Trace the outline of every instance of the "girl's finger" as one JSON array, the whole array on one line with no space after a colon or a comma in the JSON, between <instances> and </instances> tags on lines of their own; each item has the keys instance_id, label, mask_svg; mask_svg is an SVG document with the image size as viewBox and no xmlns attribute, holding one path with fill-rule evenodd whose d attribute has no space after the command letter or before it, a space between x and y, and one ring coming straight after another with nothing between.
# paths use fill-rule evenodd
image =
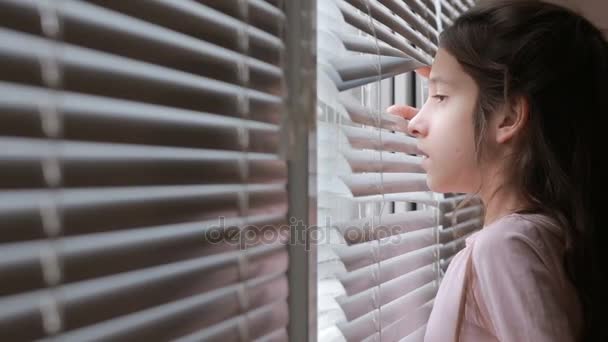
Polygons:
<instances>
[{"instance_id":1,"label":"girl's finger","mask_svg":"<svg viewBox=\"0 0 608 342\"><path fill-rule=\"evenodd\" d=\"M415 71L417 74L425 78L429 78L430 76L431 68L430 66L427 66L416 69Z\"/></svg>"},{"instance_id":2,"label":"girl's finger","mask_svg":"<svg viewBox=\"0 0 608 342\"><path fill-rule=\"evenodd\" d=\"M387 108L387 112L392 114L401 116L408 120L412 119L417 113L418 109L410 106L404 105L393 105Z\"/></svg>"}]
</instances>

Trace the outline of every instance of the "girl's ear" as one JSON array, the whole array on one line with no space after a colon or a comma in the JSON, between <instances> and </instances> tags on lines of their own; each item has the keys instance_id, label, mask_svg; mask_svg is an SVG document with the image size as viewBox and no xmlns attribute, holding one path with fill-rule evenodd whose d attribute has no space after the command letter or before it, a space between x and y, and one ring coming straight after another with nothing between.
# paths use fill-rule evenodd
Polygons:
<instances>
[{"instance_id":1,"label":"girl's ear","mask_svg":"<svg viewBox=\"0 0 608 342\"><path fill-rule=\"evenodd\" d=\"M495 124L496 134L496 142L500 144L508 142L516 135L524 129L529 117L529 103L526 97L522 96L518 96L511 102L511 106L505 106L504 110L497 113Z\"/></svg>"}]
</instances>

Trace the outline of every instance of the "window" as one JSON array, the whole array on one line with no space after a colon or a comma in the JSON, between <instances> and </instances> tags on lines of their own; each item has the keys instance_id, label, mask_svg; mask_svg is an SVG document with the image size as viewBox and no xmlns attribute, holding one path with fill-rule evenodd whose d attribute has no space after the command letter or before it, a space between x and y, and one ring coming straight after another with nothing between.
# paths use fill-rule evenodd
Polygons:
<instances>
[{"instance_id":1,"label":"window","mask_svg":"<svg viewBox=\"0 0 608 342\"><path fill-rule=\"evenodd\" d=\"M317 81L318 103L318 224L321 232L318 247L318 341L421 341L424 335L425 327L441 277L451 259L464 245L464 239L481 225L481 208L474 204L454 213L455 206L463 197L448 197L428 191L413 137L407 136L407 121L384 111L392 103L421 106L427 95L426 81L411 72L416 68L430 63L436 49L438 32L468 6L458 2L440 1L437 9L431 1L346 0L317 2L318 64Z\"/></svg>"},{"instance_id":2,"label":"window","mask_svg":"<svg viewBox=\"0 0 608 342\"><path fill-rule=\"evenodd\" d=\"M339 0L295 1L273 0L157 0L135 1L103 0L0 0L0 291L0 340L58 339L63 341L104 340L253 340L257 341L420 340L442 272L470 232L479 227L479 208L474 205L455 213L453 207L461 198L429 193L412 138L406 134L407 121L383 112L392 102L420 105L426 94L425 83L411 72L432 59L438 33L472 3L468 0Z\"/></svg>"},{"instance_id":3,"label":"window","mask_svg":"<svg viewBox=\"0 0 608 342\"><path fill-rule=\"evenodd\" d=\"M289 255L299 251L280 239L289 239L288 215L296 216L290 204L284 130L290 123L291 100L287 97L291 72L285 62L298 54L302 64L289 64L297 70L315 60L286 41L287 13L301 10L280 1L224 1L156 0L140 1L0 0L0 239L0 340L31 340L51 337L61 341L118 340L288 340L289 328L298 331L299 320L290 321L290 267L300 267Z\"/></svg>"}]
</instances>

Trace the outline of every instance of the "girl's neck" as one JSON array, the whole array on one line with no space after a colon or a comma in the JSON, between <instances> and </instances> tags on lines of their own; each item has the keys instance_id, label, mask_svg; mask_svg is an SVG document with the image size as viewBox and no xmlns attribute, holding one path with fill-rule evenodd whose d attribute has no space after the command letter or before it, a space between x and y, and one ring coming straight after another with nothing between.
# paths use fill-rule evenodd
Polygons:
<instances>
[{"instance_id":1,"label":"girl's neck","mask_svg":"<svg viewBox=\"0 0 608 342\"><path fill-rule=\"evenodd\" d=\"M526 202L521 194L511 189L506 188L505 187L479 193L485 208L484 225L488 225L500 218L513 213L526 207Z\"/></svg>"}]
</instances>

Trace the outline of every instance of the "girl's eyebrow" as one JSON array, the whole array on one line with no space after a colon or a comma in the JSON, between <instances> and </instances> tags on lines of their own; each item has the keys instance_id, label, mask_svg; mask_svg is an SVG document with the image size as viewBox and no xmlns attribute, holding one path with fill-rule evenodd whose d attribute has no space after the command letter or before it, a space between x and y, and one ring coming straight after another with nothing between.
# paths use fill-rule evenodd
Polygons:
<instances>
[{"instance_id":1,"label":"girl's eyebrow","mask_svg":"<svg viewBox=\"0 0 608 342\"><path fill-rule=\"evenodd\" d=\"M448 86L452 85L452 82L449 80L438 76L434 76L429 79L429 84L441 84L448 85Z\"/></svg>"}]
</instances>

